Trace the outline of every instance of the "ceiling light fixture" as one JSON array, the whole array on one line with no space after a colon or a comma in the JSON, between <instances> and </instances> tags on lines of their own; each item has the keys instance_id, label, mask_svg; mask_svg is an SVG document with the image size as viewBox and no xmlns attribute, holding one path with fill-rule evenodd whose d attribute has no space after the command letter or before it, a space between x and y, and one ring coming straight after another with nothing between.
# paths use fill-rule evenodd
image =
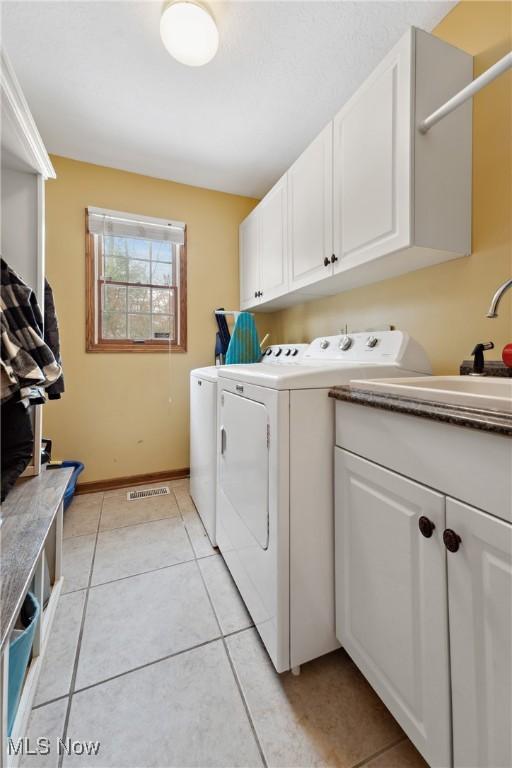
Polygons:
<instances>
[{"instance_id":1,"label":"ceiling light fixture","mask_svg":"<svg viewBox=\"0 0 512 768\"><path fill-rule=\"evenodd\" d=\"M206 7L194 0L173 0L163 11L160 23L160 34L165 47L174 58L181 63L190 66L201 66L209 62L216 54L219 42L219 34L214 18Z\"/></svg>"}]
</instances>

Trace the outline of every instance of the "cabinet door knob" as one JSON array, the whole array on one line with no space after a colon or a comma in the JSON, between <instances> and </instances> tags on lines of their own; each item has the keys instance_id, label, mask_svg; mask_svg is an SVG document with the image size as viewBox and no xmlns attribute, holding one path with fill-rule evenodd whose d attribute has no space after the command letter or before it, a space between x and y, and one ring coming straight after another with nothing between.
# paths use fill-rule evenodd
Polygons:
<instances>
[{"instance_id":1,"label":"cabinet door knob","mask_svg":"<svg viewBox=\"0 0 512 768\"><path fill-rule=\"evenodd\" d=\"M325 267L329 266L330 262L329 258L327 257L325 257L323 262Z\"/></svg>"},{"instance_id":2,"label":"cabinet door knob","mask_svg":"<svg viewBox=\"0 0 512 768\"><path fill-rule=\"evenodd\" d=\"M338 261L338 257L334 254L332 254L331 259L330 258L331 263L336 263L334 262Z\"/></svg>"},{"instance_id":3,"label":"cabinet door knob","mask_svg":"<svg viewBox=\"0 0 512 768\"><path fill-rule=\"evenodd\" d=\"M425 516L421 516L418 521L418 526L421 533L424 537L429 538L431 537L433 532L435 529L435 525L430 519Z\"/></svg>"},{"instance_id":4,"label":"cabinet door knob","mask_svg":"<svg viewBox=\"0 0 512 768\"><path fill-rule=\"evenodd\" d=\"M443 533L443 541L447 550L454 553L458 551L461 542L461 538L456 532L451 529L445 529Z\"/></svg>"}]
</instances>

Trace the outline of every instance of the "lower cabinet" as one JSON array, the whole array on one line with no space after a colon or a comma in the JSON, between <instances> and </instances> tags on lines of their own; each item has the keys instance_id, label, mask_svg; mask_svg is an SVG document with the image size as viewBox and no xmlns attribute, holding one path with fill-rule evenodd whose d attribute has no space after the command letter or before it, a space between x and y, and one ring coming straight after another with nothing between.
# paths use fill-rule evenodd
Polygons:
<instances>
[{"instance_id":1,"label":"lower cabinet","mask_svg":"<svg viewBox=\"0 0 512 768\"><path fill-rule=\"evenodd\" d=\"M336 448L336 499L335 522L336 569L336 631L339 640L432 768L510 768L512 761L512 525L342 449Z\"/></svg>"},{"instance_id":2,"label":"lower cabinet","mask_svg":"<svg viewBox=\"0 0 512 768\"><path fill-rule=\"evenodd\" d=\"M448 498L446 502L446 527L461 539L460 545L456 552L447 551L453 718L453 737L454 763L457 768L509 768L512 764L512 525L474 508Z\"/></svg>"},{"instance_id":3,"label":"lower cabinet","mask_svg":"<svg viewBox=\"0 0 512 768\"><path fill-rule=\"evenodd\" d=\"M335 520L336 574L336 636L431 766L449 766L451 761L449 663L445 550L442 541L445 518L445 503L442 495L340 449L336 449L336 516ZM430 522L432 534L427 538L419 531L418 522L422 517Z\"/></svg>"}]
</instances>

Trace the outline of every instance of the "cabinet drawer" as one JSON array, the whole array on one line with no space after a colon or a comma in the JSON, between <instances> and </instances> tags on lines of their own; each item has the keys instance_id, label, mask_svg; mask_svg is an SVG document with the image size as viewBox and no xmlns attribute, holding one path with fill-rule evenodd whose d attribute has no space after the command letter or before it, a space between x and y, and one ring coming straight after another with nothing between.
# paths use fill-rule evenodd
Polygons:
<instances>
[{"instance_id":1,"label":"cabinet drawer","mask_svg":"<svg viewBox=\"0 0 512 768\"><path fill-rule=\"evenodd\" d=\"M508 437L401 413L386 411L348 402L336 401L336 445L402 474L438 491L473 505L498 517L512 522L512 484L509 479L512 462L512 440Z\"/></svg>"}]
</instances>

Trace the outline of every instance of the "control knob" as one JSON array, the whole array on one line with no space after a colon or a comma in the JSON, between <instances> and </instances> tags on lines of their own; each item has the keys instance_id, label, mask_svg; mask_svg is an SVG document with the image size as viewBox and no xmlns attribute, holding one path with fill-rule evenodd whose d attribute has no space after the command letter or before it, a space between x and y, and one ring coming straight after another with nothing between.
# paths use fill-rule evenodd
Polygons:
<instances>
[{"instance_id":1,"label":"control knob","mask_svg":"<svg viewBox=\"0 0 512 768\"><path fill-rule=\"evenodd\" d=\"M275 353L276 358L277 357L281 355L282 353L282 348L279 347Z\"/></svg>"},{"instance_id":2,"label":"control knob","mask_svg":"<svg viewBox=\"0 0 512 768\"><path fill-rule=\"evenodd\" d=\"M296 356L298 353L298 349L294 349L292 353L292 356Z\"/></svg>"},{"instance_id":3,"label":"control knob","mask_svg":"<svg viewBox=\"0 0 512 768\"><path fill-rule=\"evenodd\" d=\"M286 356L290 356L291 352L291 351L290 347L289 350L288 348L285 354Z\"/></svg>"},{"instance_id":4,"label":"control knob","mask_svg":"<svg viewBox=\"0 0 512 768\"><path fill-rule=\"evenodd\" d=\"M369 336L366 341L366 346L369 348L373 348L377 345L378 341L378 338L374 336Z\"/></svg>"},{"instance_id":5,"label":"control knob","mask_svg":"<svg viewBox=\"0 0 512 768\"><path fill-rule=\"evenodd\" d=\"M345 351L349 349L352 345L353 341L351 337L347 335L345 335L341 337L339 344L339 349L343 351Z\"/></svg>"},{"instance_id":6,"label":"control knob","mask_svg":"<svg viewBox=\"0 0 512 768\"><path fill-rule=\"evenodd\" d=\"M331 343L326 339L322 339L320 342L320 348L322 349L326 349L329 347L329 343Z\"/></svg>"},{"instance_id":7,"label":"control knob","mask_svg":"<svg viewBox=\"0 0 512 768\"><path fill-rule=\"evenodd\" d=\"M268 348L266 352L267 357L268 356L272 354L272 348Z\"/></svg>"}]
</instances>

